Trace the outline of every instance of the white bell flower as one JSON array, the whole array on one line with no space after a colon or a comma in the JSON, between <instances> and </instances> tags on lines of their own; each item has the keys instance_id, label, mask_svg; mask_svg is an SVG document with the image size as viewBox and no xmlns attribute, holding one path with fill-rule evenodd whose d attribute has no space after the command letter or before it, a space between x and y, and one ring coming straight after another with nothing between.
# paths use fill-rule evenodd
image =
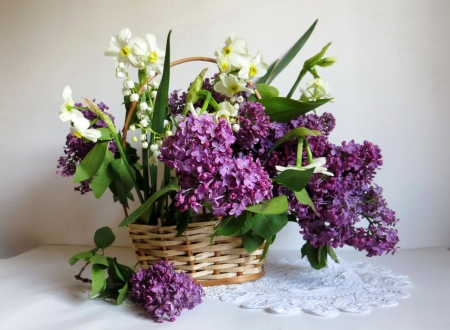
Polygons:
<instances>
[{"instance_id":1,"label":"white bell flower","mask_svg":"<svg viewBox=\"0 0 450 330\"><path fill-rule=\"evenodd\" d=\"M118 72L116 72L116 77L119 78L123 78L124 77L124 73L120 71Z\"/></svg>"},{"instance_id":2,"label":"white bell flower","mask_svg":"<svg viewBox=\"0 0 450 330\"><path fill-rule=\"evenodd\" d=\"M156 160L158 157L161 153L160 151L155 151L153 152L153 156Z\"/></svg>"},{"instance_id":3,"label":"white bell flower","mask_svg":"<svg viewBox=\"0 0 450 330\"><path fill-rule=\"evenodd\" d=\"M152 91L151 93L151 97L154 98L156 98L157 94L157 91Z\"/></svg>"},{"instance_id":4,"label":"white bell flower","mask_svg":"<svg viewBox=\"0 0 450 330\"><path fill-rule=\"evenodd\" d=\"M105 55L111 57L116 60L116 66L119 66L121 62L125 65L130 64L135 67L139 67L139 61L136 55L133 51L133 46L139 47L145 47L146 43L144 39L140 38L131 38L131 31L125 27L118 35L112 36L110 43L110 47L105 51Z\"/></svg>"},{"instance_id":5,"label":"white bell flower","mask_svg":"<svg viewBox=\"0 0 450 330\"><path fill-rule=\"evenodd\" d=\"M157 46L156 37L150 33L145 36L146 44L138 43L134 43L133 50L147 66L151 67L153 72L154 71L157 73L162 73L164 64L165 52Z\"/></svg>"},{"instance_id":6,"label":"white bell flower","mask_svg":"<svg viewBox=\"0 0 450 330\"><path fill-rule=\"evenodd\" d=\"M135 87L135 83L130 79L128 79L124 81L124 87L127 88L131 89Z\"/></svg>"},{"instance_id":7,"label":"white bell flower","mask_svg":"<svg viewBox=\"0 0 450 330\"><path fill-rule=\"evenodd\" d=\"M136 93L134 93L130 95L130 102L135 102L139 101L139 95Z\"/></svg>"},{"instance_id":8,"label":"white bell flower","mask_svg":"<svg viewBox=\"0 0 450 330\"><path fill-rule=\"evenodd\" d=\"M142 144L142 148L145 149L149 148L148 147L148 142L144 141Z\"/></svg>"},{"instance_id":9,"label":"white bell flower","mask_svg":"<svg viewBox=\"0 0 450 330\"><path fill-rule=\"evenodd\" d=\"M135 125L130 125L129 127L130 131L134 132L136 129Z\"/></svg>"},{"instance_id":10,"label":"white bell flower","mask_svg":"<svg viewBox=\"0 0 450 330\"><path fill-rule=\"evenodd\" d=\"M252 90L248 88L245 87L246 82L238 79L237 77L233 75L221 74L220 77L221 80L216 84L214 86L214 90L228 97L232 97L233 96L237 93L241 91L252 92Z\"/></svg>"},{"instance_id":11,"label":"white bell flower","mask_svg":"<svg viewBox=\"0 0 450 330\"><path fill-rule=\"evenodd\" d=\"M146 127L148 126L148 121L144 119L140 121L140 125L145 128Z\"/></svg>"},{"instance_id":12,"label":"white bell flower","mask_svg":"<svg viewBox=\"0 0 450 330\"><path fill-rule=\"evenodd\" d=\"M66 122L71 120L74 114L81 113L80 111L72 108L70 108L74 106L74 102L72 98L72 91L70 87L66 86L63 91L62 96L64 100L64 104L60 106L60 110L59 117L61 121Z\"/></svg>"},{"instance_id":13,"label":"white bell flower","mask_svg":"<svg viewBox=\"0 0 450 330\"><path fill-rule=\"evenodd\" d=\"M276 170L280 172L287 170L298 170L303 171L307 169L314 168L314 173L319 173L330 176L334 176L334 174L330 172L326 171L328 170L322 166L326 164L326 159L325 157L321 157L319 158L315 158L312 163L305 166L299 168L294 165L288 165L288 167L278 166L276 166Z\"/></svg>"},{"instance_id":14,"label":"white bell flower","mask_svg":"<svg viewBox=\"0 0 450 330\"><path fill-rule=\"evenodd\" d=\"M268 64L264 63L262 57L262 53L259 51L256 56L249 61L247 65L243 65L242 69L240 70L238 75L242 79L252 79L256 77L261 77L265 75L267 71L268 67Z\"/></svg>"},{"instance_id":15,"label":"white bell flower","mask_svg":"<svg viewBox=\"0 0 450 330\"><path fill-rule=\"evenodd\" d=\"M150 146L150 150L153 152L158 151L159 149L159 145L157 144L153 144Z\"/></svg>"},{"instance_id":16,"label":"white bell flower","mask_svg":"<svg viewBox=\"0 0 450 330\"><path fill-rule=\"evenodd\" d=\"M139 109L142 111L144 111L148 109L149 108L147 103L145 102L141 102L139 105Z\"/></svg>"},{"instance_id":17,"label":"white bell flower","mask_svg":"<svg viewBox=\"0 0 450 330\"><path fill-rule=\"evenodd\" d=\"M150 83L155 87L153 88L158 88L160 84L161 83L157 80L154 80Z\"/></svg>"},{"instance_id":18,"label":"white bell flower","mask_svg":"<svg viewBox=\"0 0 450 330\"><path fill-rule=\"evenodd\" d=\"M93 142L97 142L97 139L101 137L101 135L102 135L100 131L96 129L89 129L90 123L90 121L83 116L74 116L72 119L72 124L70 128L70 133L79 138L83 137L88 139L92 141Z\"/></svg>"},{"instance_id":19,"label":"white bell flower","mask_svg":"<svg viewBox=\"0 0 450 330\"><path fill-rule=\"evenodd\" d=\"M127 88L123 88L122 91L123 96L126 96L131 95L131 90Z\"/></svg>"},{"instance_id":20,"label":"white bell flower","mask_svg":"<svg viewBox=\"0 0 450 330\"><path fill-rule=\"evenodd\" d=\"M146 134L141 134L140 136L140 140L143 141L147 140L146 139Z\"/></svg>"}]
</instances>

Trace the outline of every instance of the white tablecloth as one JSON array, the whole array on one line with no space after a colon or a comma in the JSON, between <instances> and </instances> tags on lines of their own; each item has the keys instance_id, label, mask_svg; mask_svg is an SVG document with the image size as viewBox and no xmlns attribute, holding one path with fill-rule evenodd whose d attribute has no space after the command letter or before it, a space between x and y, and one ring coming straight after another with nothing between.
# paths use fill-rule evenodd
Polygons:
<instances>
[{"instance_id":1,"label":"white tablecloth","mask_svg":"<svg viewBox=\"0 0 450 330\"><path fill-rule=\"evenodd\" d=\"M193 310L184 310L174 323L167 322L158 324L147 318L145 313L139 307L119 306L103 301L87 299L87 294L83 292L84 284L72 278L80 270L81 263L71 267L67 262L68 258L77 252L86 251L87 247L73 246L47 245L35 249L13 258L0 260L0 329L43 329L47 330L76 329L172 329L287 329L368 330L372 329L415 330L423 329L432 330L450 330L450 252L444 248L401 250L394 256L365 258L363 253L348 251L339 251L339 255L347 261L362 261L389 268L396 273L407 275L413 283L408 289L412 296L399 302L396 307L374 308L369 314L361 315L342 313L336 318L323 318L303 313L291 315L278 315L260 311L246 309L217 300L207 299ZM134 255L130 248L113 248L108 249L108 255L118 257L118 261L132 267L135 263ZM298 251L271 251L268 260L275 260L282 257L298 258Z\"/></svg>"}]
</instances>

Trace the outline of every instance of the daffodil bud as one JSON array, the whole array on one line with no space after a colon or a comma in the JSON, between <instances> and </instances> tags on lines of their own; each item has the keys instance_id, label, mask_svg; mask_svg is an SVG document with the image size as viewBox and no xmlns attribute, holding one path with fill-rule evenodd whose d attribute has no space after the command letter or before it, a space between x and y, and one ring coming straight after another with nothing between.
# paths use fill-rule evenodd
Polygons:
<instances>
[{"instance_id":1,"label":"daffodil bud","mask_svg":"<svg viewBox=\"0 0 450 330\"><path fill-rule=\"evenodd\" d=\"M129 79L127 80L125 80L124 83L124 87L129 88L130 88L130 89L135 87L135 85L133 81Z\"/></svg>"},{"instance_id":2,"label":"daffodil bud","mask_svg":"<svg viewBox=\"0 0 450 330\"><path fill-rule=\"evenodd\" d=\"M119 78L123 78L124 76L123 72L119 72L121 71L117 72L116 73L116 77Z\"/></svg>"},{"instance_id":3,"label":"daffodil bud","mask_svg":"<svg viewBox=\"0 0 450 330\"><path fill-rule=\"evenodd\" d=\"M144 119L140 121L140 125L143 127L147 127L148 125L148 124L147 120Z\"/></svg>"},{"instance_id":4,"label":"daffodil bud","mask_svg":"<svg viewBox=\"0 0 450 330\"><path fill-rule=\"evenodd\" d=\"M148 148L148 144L145 140L142 144L142 148L147 149Z\"/></svg>"},{"instance_id":5,"label":"daffodil bud","mask_svg":"<svg viewBox=\"0 0 450 330\"><path fill-rule=\"evenodd\" d=\"M139 109L142 111L144 111L148 109L148 104L145 102L141 102L139 105Z\"/></svg>"},{"instance_id":6,"label":"daffodil bud","mask_svg":"<svg viewBox=\"0 0 450 330\"><path fill-rule=\"evenodd\" d=\"M238 132L240 128L241 127L237 124L233 124L232 129L234 130L232 131Z\"/></svg>"},{"instance_id":7,"label":"daffodil bud","mask_svg":"<svg viewBox=\"0 0 450 330\"><path fill-rule=\"evenodd\" d=\"M131 90L127 88L123 88L122 90L123 96L127 96L131 94Z\"/></svg>"},{"instance_id":8,"label":"daffodil bud","mask_svg":"<svg viewBox=\"0 0 450 330\"><path fill-rule=\"evenodd\" d=\"M135 125L130 125L129 127L130 131L134 132L136 129Z\"/></svg>"},{"instance_id":9,"label":"daffodil bud","mask_svg":"<svg viewBox=\"0 0 450 330\"><path fill-rule=\"evenodd\" d=\"M337 60L337 58L335 57L326 57L328 58L324 58L317 62L317 65L323 67L327 67L333 65Z\"/></svg>"},{"instance_id":10,"label":"daffodil bud","mask_svg":"<svg viewBox=\"0 0 450 330\"><path fill-rule=\"evenodd\" d=\"M158 91L152 91L151 93L151 97L154 98L156 98L157 92Z\"/></svg>"},{"instance_id":11,"label":"daffodil bud","mask_svg":"<svg viewBox=\"0 0 450 330\"><path fill-rule=\"evenodd\" d=\"M147 140L146 139L146 134L141 134L140 136L140 140L143 141Z\"/></svg>"},{"instance_id":12,"label":"daffodil bud","mask_svg":"<svg viewBox=\"0 0 450 330\"><path fill-rule=\"evenodd\" d=\"M138 140L136 136L133 136L132 139L133 142L137 142Z\"/></svg>"},{"instance_id":13,"label":"daffodil bud","mask_svg":"<svg viewBox=\"0 0 450 330\"><path fill-rule=\"evenodd\" d=\"M136 93L134 93L130 95L130 102L135 102L139 101L139 95Z\"/></svg>"},{"instance_id":14,"label":"daffodil bud","mask_svg":"<svg viewBox=\"0 0 450 330\"><path fill-rule=\"evenodd\" d=\"M157 151L159 150L159 146L157 144L153 144L150 146L150 150L153 152Z\"/></svg>"},{"instance_id":15,"label":"daffodil bud","mask_svg":"<svg viewBox=\"0 0 450 330\"><path fill-rule=\"evenodd\" d=\"M118 67L118 68L123 69L125 68L125 66L123 62L119 62Z\"/></svg>"},{"instance_id":16,"label":"daffodil bud","mask_svg":"<svg viewBox=\"0 0 450 330\"><path fill-rule=\"evenodd\" d=\"M156 73L154 70L150 70L148 73L148 76L151 78L155 77Z\"/></svg>"},{"instance_id":17,"label":"daffodil bud","mask_svg":"<svg viewBox=\"0 0 450 330\"><path fill-rule=\"evenodd\" d=\"M242 103L244 100L245 99L241 96L240 95L237 99L238 104L239 103Z\"/></svg>"}]
</instances>

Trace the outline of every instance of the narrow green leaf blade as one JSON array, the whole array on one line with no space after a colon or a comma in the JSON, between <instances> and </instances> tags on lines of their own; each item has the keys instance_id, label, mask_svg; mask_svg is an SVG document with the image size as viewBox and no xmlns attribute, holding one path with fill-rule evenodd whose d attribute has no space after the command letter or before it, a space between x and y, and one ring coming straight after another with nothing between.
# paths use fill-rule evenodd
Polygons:
<instances>
[{"instance_id":1,"label":"narrow green leaf blade","mask_svg":"<svg viewBox=\"0 0 450 330\"><path fill-rule=\"evenodd\" d=\"M261 214L256 214L253 218L253 224L251 230L261 236L267 240L269 240L275 235L287 224L288 220L287 216L284 214L279 215Z\"/></svg>"},{"instance_id":2,"label":"narrow green leaf blade","mask_svg":"<svg viewBox=\"0 0 450 330\"><path fill-rule=\"evenodd\" d=\"M294 193L298 201L303 204L306 205L310 206L315 213L317 214L317 212L313 202L305 189L300 190L302 191L294 191Z\"/></svg>"},{"instance_id":3,"label":"narrow green leaf blade","mask_svg":"<svg viewBox=\"0 0 450 330\"><path fill-rule=\"evenodd\" d=\"M86 251L88 252L81 252L71 257L68 262L72 266L78 261L82 259L87 259L93 256L93 253L90 251Z\"/></svg>"},{"instance_id":4,"label":"narrow green leaf blade","mask_svg":"<svg viewBox=\"0 0 450 330\"><path fill-rule=\"evenodd\" d=\"M327 251L329 256L337 263L339 263L339 260L333 248L334 247L328 246L327 247Z\"/></svg>"},{"instance_id":5,"label":"narrow green leaf blade","mask_svg":"<svg viewBox=\"0 0 450 330\"><path fill-rule=\"evenodd\" d=\"M103 290L106 286L106 282L104 269L102 269L100 265L96 264L95 264L93 265L92 266L92 290L90 296L89 294L89 298L91 298L95 296Z\"/></svg>"},{"instance_id":6,"label":"narrow green leaf blade","mask_svg":"<svg viewBox=\"0 0 450 330\"><path fill-rule=\"evenodd\" d=\"M294 169L290 169L282 171L273 181L284 186L288 188L294 192L298 192L305 188L314 172L315 168L309 168L311 169L300 170Z\"/></svg>"},{"instance_id":7,"label":"narrow green leaf blade","mask_svg":"<svg viewBox=\"0 0 450 330\"><path fill-rule=\"evenodd\" d=\"M269 84L274 80L276 76L284 70L284 69L293 59L299 52L307 41L312 33L318 21L317 19L311 26L293 46L281 60L274 70L270 77L267 81L267 84Z\"/></svg>"},{"instance_id":8,"label":"narrow green leaf blade","mask_svg":"<svg viewBox=\"0 0 450 330\"><path fill-rule=\"evenodd\" d=\"M95 175L102 163L105 157L107 150L107 142L97 142L93 148L89 152L77 167L74 177L74 181L75 183L83 181L88 179Z\"/></svg>"},{"instance_id":9,"label":"narrow green leaf blade","mask_svg":"<svg viewBox=\"0 0 450 330\"><path fill-rule=\"evenodd\" d=\"M257 80L256 83L266 83L269 77L277 63L278 63L279 59L277 59L269 66L265 75Z\"/></svg>"},{"instance_id":10,"label":"narrow green leaf blade","mask_svg":"<svg viewBox=\"0 0 450 330\"><path fill-rule=\"evenodd\" d=\"M279 214L287 212L288 208L289 208L287 199L285 195L281 195L283 196L278 196L273 198L269 200L264 201L259 204L253 205L247 207L246 210L251 212L265 214Z\"/></svg>"},{"instance_id":11,"label":"narrow green leaf blade","mask_svg":"<svg viewBox=\"0 0 450 330\"><path fill-rule=\"evenodd\" d=\"M102 227L95 232L94 237L94 242L97 247L104 250L106 248L112 244L115 240L115 236L112 231L111 228L107 227Z\"/></svg>"},{"instance_id":12,"label":"narrow green leaf blade","mask_svg":"<svg viewBox=\"0 0 450 330\"><path fill-rule=\"evenodd\" d=\"M107 257L106 257L102 255L93 255L89 260L92 264L96 264L106 266L108 267L109 266L108 262Z\"/></svg>"}]
</instances>

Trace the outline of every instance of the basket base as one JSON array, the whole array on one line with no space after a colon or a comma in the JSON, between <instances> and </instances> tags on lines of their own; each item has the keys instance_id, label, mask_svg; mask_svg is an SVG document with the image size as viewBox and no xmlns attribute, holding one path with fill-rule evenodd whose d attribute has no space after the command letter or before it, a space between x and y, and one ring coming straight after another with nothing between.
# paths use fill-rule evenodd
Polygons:
<instances>
[{"instance_id":1,"label":"basket base","mask_svg":"<svg viewBox=\"0 0 450 330\"><path fill-rule=\"evenodd\" d=\"M262 269L261 272L254 274L240 276L222 279L216 280L195 280L196 283L200 283L203 286L216 286L221 285L238 284L246 282L254 281L260 278L265 274L264 269Z\"/></svg>"}]
</instances>

